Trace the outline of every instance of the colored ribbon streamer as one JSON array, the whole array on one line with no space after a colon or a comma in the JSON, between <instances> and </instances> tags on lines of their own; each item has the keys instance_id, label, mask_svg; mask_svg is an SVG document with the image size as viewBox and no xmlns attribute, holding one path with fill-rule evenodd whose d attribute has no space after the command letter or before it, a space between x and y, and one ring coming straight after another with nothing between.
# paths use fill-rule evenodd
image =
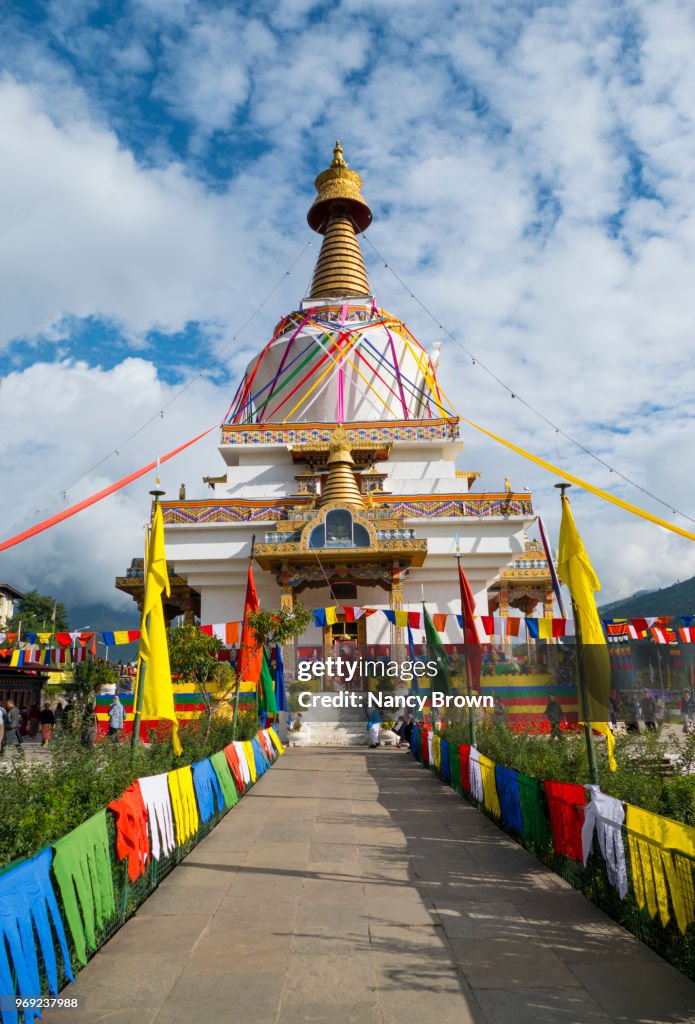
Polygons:
<instances>
[{"instance_id":1,"label":"colored ribbon streamer","mask_svg":"<svg viewBox=\"0 0 695 1024\"><path fill-rule=\"evenodd\" d=\"M584 480L567 472L511 443L472 421L465 419L463 421L475 429L511 450L556 475L576 485L630 513L695 542L695 534L673 524L590 484Z\"/></svg>"},{"instance_id":2,"label":"colored ribbon streamer","mask_svg":"<svg viewBox=\"0 0 695 1024\"><path fill-rule=\"evenodd\" d=\"M6 550L29 539L58 524L120 490L154 469L158 464L156 460L122 478L114 483L77 503L19 533L0 543L0 551ZM217 428L218 424L214 425L192 439L161 457L158 463L164 463L205 437L213 430Z\"/></svg>"}]
</instances>

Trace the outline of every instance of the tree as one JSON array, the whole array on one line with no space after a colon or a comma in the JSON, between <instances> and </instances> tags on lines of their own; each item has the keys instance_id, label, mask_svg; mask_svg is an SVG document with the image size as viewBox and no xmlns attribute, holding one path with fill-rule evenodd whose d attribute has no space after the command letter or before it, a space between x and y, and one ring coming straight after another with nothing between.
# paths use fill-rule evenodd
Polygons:
<instances>
[{"instance_id":1,"label":"tree","mask_svg":"<svg viewBox=\"0 0 695 1024\"><path fill-rule=\"evenodd\" d=\"M223 644L214 636L208 636L192 625L181 625L170 629L168 633L169 656L172 674L181 676L184 681L194 685L204 704L207 716L206 737L209 733L213 718L223 705L227 704L235 689L236 677L228 662L219 662L217 655L223 648ZM209 684L217 683L215 689Z\"/></svg>"},{"instance_id":2,"label":"tree","mask_svg":"<svg viewBox=\"0 0 695 1024\"><path fill-rule=\"evenodd\" d=\"M294 606L268 610L263 609L248 614L248 622L254 632L258 646L272 646L276 644L282 645L303 634L311 620L311 615L299 601Z\"/></svg>"},{"instance_id":3,"label":"tree","mask_svg":"<svg viewBox=\"0 0 695 1024\"><path fill-rule=\"evenodd\" d=\"M20 622L22 632L35 632L51 630L60 632L69 630L67 614L64 604L49 596L39 594L36 590L31 590L16 605L14 615L9 619L6 627L8 631L18 631ZM54 609L55 611L55 625L54 622Z\"/></svg>"}]
</instances>

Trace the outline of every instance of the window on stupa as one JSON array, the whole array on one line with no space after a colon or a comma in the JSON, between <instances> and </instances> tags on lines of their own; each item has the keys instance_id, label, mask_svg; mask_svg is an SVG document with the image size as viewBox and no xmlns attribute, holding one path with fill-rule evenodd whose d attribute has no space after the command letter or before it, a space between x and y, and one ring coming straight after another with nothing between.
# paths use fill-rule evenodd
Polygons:
<instances>
[{"instance_id":1,"label":"window on stupa","mask_svg":"<svg viewBox=\"0 0 695 1024\"><path fill-rule=\"evenodd\" d=\"M370 539L368 531L362 524L354 522L352 514L347 508L331 509L327 514L325 524L317 525L310 533L308 547L314 549L323 548L370 547Z\"/></svg>"}]
</instances>

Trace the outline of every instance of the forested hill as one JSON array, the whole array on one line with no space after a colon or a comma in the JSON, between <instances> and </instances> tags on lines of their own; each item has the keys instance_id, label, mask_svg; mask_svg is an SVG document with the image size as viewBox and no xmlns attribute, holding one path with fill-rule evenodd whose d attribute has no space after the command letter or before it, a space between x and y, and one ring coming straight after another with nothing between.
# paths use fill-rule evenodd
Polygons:
<instances>
[{"instance_id":1,"label":"forested hill","mask_svg":"<svg viewBox=\"0 0 695 1024\"><path fill-rule=\"evenodd\" d=\"M666 615L695 614L695 577L658 590L641 592L630 597L606 605L599 608L600 615L604 618L624 618Z\"/></svg>"}]
</instances>

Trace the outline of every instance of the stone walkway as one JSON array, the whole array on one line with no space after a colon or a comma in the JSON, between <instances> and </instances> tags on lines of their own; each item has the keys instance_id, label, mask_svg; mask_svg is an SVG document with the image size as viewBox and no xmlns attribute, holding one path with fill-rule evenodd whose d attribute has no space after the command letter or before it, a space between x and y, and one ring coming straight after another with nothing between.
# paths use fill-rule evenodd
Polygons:
<instances>
[{"instance_id":1,"label":"stone walkway","mask_svg":"<svg viewBox=\"0 0 695 1024\"><path fill-rule=\"evenodd\" d=\"M566 885L401 750L316 748L289 751L163 884L63 994L79 997L82 1009L44 1012L45 1024L181 1024L229 1021L282 1024L404 1024L587 1024L695 1022L695 986Z\"/></svg>"}]
</instances>

